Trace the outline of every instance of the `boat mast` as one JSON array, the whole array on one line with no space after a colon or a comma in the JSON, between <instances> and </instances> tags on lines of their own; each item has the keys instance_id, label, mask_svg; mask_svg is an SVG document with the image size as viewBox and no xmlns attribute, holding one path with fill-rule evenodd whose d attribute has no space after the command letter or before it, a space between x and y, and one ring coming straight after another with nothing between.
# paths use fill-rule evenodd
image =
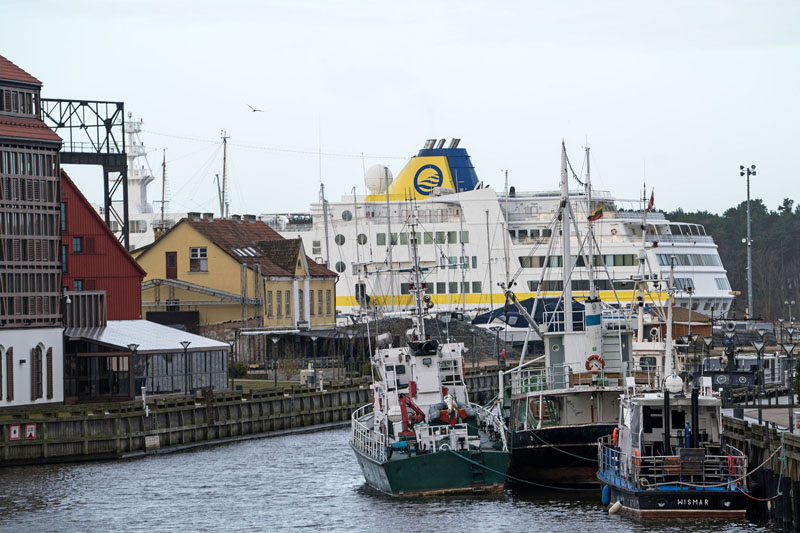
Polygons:
<instances>
[{"instance_id":1,"label":"boat mast","mask_svg":"<svg viewBox=\"0 0 800 533\"><path fill-rule=\"evenodd\" d=\"M328 209L327 200L325 194L324 185L321 181L320 186L320 195L322 204L323 212L324 225L325 245L325 263L326 267L330 268L329 255L329 248Z\"/></svg>"},{"instance_id":2,"label":"boat mast","mask_svg":"<svg viewBox=\"0 0 800 533\"><path fill-rule=\"evenodd\" d=\"M568 180L566 151L564 142L562 139L561 176L561 202L560 209L561 213L562 247L563 296L564 322L564 332L573 332L572 307L572 294L570 281L571 267L570 238L570 218Z\"/></svg>"},{"instance_id":3,"label":"boat mast","mask_svg":"<svg viewBox=\"0 0 800 533\"><path fill-rule=\"evenodd\" d=\"M395 303L394 290L394 277L392 251L393 244L392 240L391 221L391 214L389 186L388 167L384 166L384 176L386 187L387 227L388 264L390 277L389 290L391 297L391 305L393 311Z\"/></svg>"},{"instance_id":4,"label":"boat mast","mask_svg":"<svg viewBox=\"0 0 800 533\"><path fill-rule=\"evenodd\" d=\"M423 305L422 296L423 290L421 282L416 225L416 208L412 202L411 207L411 214L409 227L410 231L411 257L411 264L413 276L413 288L411 291L414 296L414 303L415 307L414 314L415 326L419 333L419 340L426 340L423 313Z\"/></svg>"},{"instance_id":5,"label":"boat mast","mask_svg":"<svg viewBox=\"0 0 800 533\"><path fill-rule=\"evenodd\" d=\"M356 246L356 256L357 272L356 297L360 307L364 307L362 300L363 300L361 293L361 269L362 267L360 257L360 244L358 241L359 232L358 225L358 208L356 192L356 188L355 185L352 189L353 195L353 214L355 222L355 232L356 238L355 242Z\"/></svg>"},{"instance_id":6,"label":"boat mast","mask_svg":"<svg viewBox=\"0 0 800 533\"><path fill-rule=\"evenodd\" d=\"M636 286L636 294L638 303L637 332L637 342L643 342L644 318L644 303L646 264L646 256L645 252L647 227L647 217L649 205L647 201L646 188L646 181L643 190L642 202L643 200L642 209L643 213L641 231L642 229L642 238L641 247L639 253L639 279ZM632 307L635 302L631 302Z\"/></svg>"},{"instance_id":7,"label":"boat mast","mask_svg":"<svg viewBox=\"0 0 800 533\"><path fill-rule=\"evenodd\" d=\"M227 141L229 137L224 130L221 132L221 136L223 143L223 178L221 196L221 204L223 209L222 214L223 219L230 216L229 209L229 200L226 196L227 188L227 167L226 163L227 159Z\"/></svg>"},{"instance_id":8,"label":"boat mast","mask_svg":"<svg viewBox=\"0 0 800 533\"><path fill-rule=\"evenodd\" d=\"M508 207L509 194L508 179L508 171L505 169L505 213L503 227L504 231L503 235L505 270L505 283L506 287L509 287L510 280L509 267L509 257L508 240L510 236L508 229L509 210Z\"/></svg>"},{"instance_id":9,"label":"boat mast","mask_svg":"<svg viewBox=\"0 0 800 533\"><path fill-rule=\"evenodd\" d=\"M590 215L587 222L588 264L587 266L590 291L590 300L595 301L597 297L594 275L594 243L593 220L591 219L592 209L592 195L590 171L590 148L588 145L585 150L586 156L586 177L587 203L588 208L587 210Z\"/></svg>"},{"instance_id":10,"label":"boat mast","mask_svg":"<svg viewBox=\"0 0 800 533\"><path fill-rule=\"evenodd\" d=\"M670 256L670 272L668 282L668 304L666 326L664 364L664 378L670 376L674 370L674 366L672 358L672 330L673 312L674 284L674 269L675 255Z\"/></svg>"},{"instance_id":11,"label":"boat mast","mask_svg":"<svg viewBox=\"0 0 800 533\"><path fill-rule=\"evenodd\" d=\"M466 283L465 272L468 264L463 263L469 259L465 255L463 223L463 204L459 203L460 207L459 228L459 238L460 242L461 258L458 262L460 264L461 272L461 311L466 313ZM455 184L457 193L459 192L458 187L458 183L457 170ZM449 321L448 323L448 333L449 331Z\"/></svg>"},{"instance_id":12,"label":"boat mast","mask_svg":"<svg viewBox=\"0 0 800 533\"><path fill-rule=\"evenodd\" d=\"M492 260L491 245L491 240L489 230L489 211L488 209L485 211L486 215L486 221L487 243L487 248L488 252L487 257L488 269L489 281L490 303L490 313L493 309L493 290L492 271L491 264Z\"/></svg>"},{"instance_id":13,"label":"boat mast","mask_svg":"<svg viewBox=\"0 0 800 533\"><path fill-rule=\"evenodd\" d=\"M161 227L162 230L165 229L165 195L166 173L165 150L164 148L162 151L162 191L160 219Z\"/></svg>"}]
</instances>

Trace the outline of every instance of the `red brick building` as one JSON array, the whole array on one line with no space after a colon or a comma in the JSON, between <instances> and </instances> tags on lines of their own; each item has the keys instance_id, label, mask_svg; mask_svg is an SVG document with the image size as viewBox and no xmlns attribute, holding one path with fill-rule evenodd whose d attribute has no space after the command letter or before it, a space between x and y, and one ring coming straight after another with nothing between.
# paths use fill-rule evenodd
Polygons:
<instances>
[{"instance_id":1,"label":"red brick building","mask_svg":"<svg viewBox=\"0 0 800 533\"><path fill-rule=\"evenodd\" d=\"M61 179L62 280L65 291L104 291L108 320L133 320L141 318L141 282L146 273L137 263L113 234L67 174L62 169Z\"/></svg>"}]
</instances>

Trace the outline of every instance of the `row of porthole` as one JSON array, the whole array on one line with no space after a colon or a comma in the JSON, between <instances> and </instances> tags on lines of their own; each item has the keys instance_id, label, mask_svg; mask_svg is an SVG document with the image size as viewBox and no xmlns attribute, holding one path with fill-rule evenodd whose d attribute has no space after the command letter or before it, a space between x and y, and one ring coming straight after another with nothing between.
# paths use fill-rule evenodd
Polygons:
<instances>
[{"instance_id":1,"label":"row of porthole","mask_svg":"<svg viewBox=\"0 0 800 533\"><path fill-rule=\"evenodd\" d=\"M342 246L346 241L345 237L341 234L337 234L335 237L335 242L338 246ZM367 236L362 233L357 236L356 240L359 245L363 245L367 243Z\"/></svg>"}]
</instances>

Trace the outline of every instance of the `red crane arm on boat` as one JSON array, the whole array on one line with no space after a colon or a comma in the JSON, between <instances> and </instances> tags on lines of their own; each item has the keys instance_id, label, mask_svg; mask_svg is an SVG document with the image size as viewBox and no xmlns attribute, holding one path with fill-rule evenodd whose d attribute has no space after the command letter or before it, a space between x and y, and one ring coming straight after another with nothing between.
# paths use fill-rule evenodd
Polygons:
<instances>
[{"instance_id":1,"label":"red crane arm on boat","mask_svg":"<svg viewBox=\"0 0 800 533\"><path fill-rule=\"evenodd\" d=\"M425 416L423 412L406 393L399 396L399 401L403 425L403 431L400 435L414 435L413 428L415 424L423 422L425 420Z\"/></svg>"}]
</instances>

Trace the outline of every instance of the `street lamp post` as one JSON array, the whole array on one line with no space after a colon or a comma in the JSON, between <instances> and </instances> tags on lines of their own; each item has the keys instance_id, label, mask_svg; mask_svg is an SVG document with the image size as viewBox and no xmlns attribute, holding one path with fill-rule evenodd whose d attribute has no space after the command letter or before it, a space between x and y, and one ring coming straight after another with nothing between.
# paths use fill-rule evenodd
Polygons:
<instances>
[{"instance_id":1,"label":"street lamp post","mask_svg":"<svg viewBox=\"0 0 800 533\"><path fill-rule=\"evenodd\" d=\"M184 352L184 365L185 387L185 393L189 394L191 386L192 381L191 374L191 365L188 358L188 348L192 341L181 341L180 343L183 348Z\"/></svg>"},{"instance_id":2,"label":"street lamp post","mask_svg":"<svg viewBox=\"0 0 800 533\"><path fill-rule=\"evenodd\" d=\"M270 339L273 343L273 347L271 359L271 367L273 372L274 382L274 387L277 388L277 345L281 337L275 336L271 336Z\"/></svg>"},{"instance_id":3,"label":"street lamp post","mask_svg":"<svg viewBox=\"0 0 800 533\"><path fill-rule=\"evenodd\" d=\"M765 344L763 340L763 330L758 330L758 333L761 335L762 341L752 341L751 344L756 349L758 365L758 383L756 389L758 392L758 422L760 426L762 423L762 397L764 390L764 386L763 381L764 377L763 372L763 365L762 354Z\"/></svg>"},{"instance_id":4,"label":"street lamp post","mask_svg":"<svg viewBox=\"0 0 800 533\"><path fill-rule=\"evenodd\" d=\"M747 313L749 319L754 313L753 313L752 266L752 261L751 250L752 246L751 231L750 200L750 177L756 175L756 166L754 165L747 167L740 165L740 176L747 176L747 235L746 239L747 251L747 275L748 297L748 306Z\"/></svg>"},{"instance_id":5,"label":"street lamp post","mask_svg":"<svg viewBox=\"0 0 800 533\"><path fill-rule=\"evenodd\" d=\"M228 373L230 374L231 382L230 390L235 392L235 376L234 371L232 367L232 362L235 360L233 356L234 350L235 345L236 347L236 340L232 340L227 342L230 347L228 361Z\"/></svg>"},{"instance_id":6,"label":"street lamp post","mask_svg":"<svg viewBox=\"0 0 800 533\"><path fill-rule=\"evenodd\" d=\"M783 303L788 307L788 315L787 319L789 323L790 327L793 323L793 318L791 309L795 302L794 300L787 300Z\"/></svg>"},{"instance_id":7,"label":"street lamp post","mask_svg":"<svg viewBox=\"0 0 800 533\"><path fill-rule=\"evenodd\" d=\"M131 353L130 362L128 366L129 380L129 385L130 389L129 393L132 400L135 399L134 380L134 370L135 366L134 361L139 344L132 343L128 345L128 348Z\"/></svg>"},{"instance_id":8,"label":"street lamp post","mask_svg":"<svg viewBox=\"0 0 800 533\"><path fill-rule=\"evenodd\" d=\"M795 343L791 343L781 344L782 348L786 352L789 359L789 370L787 387L789 395L789 429L790 433L794 433L794 419L793 415L794 409L794 374L795 362L792 353L795 347Z\"/></svg>"},{"instance_id":9,"label":"street lamp post","mask_svg":"<svg viewBox=\"0 0 800 533\"><path fill-rule=\"evenodd\" d=\"M780 336L779 334L780 340L780 342L783 343L783 327L784 319L782 318L778 318L779 326L779 330Z\"/></svg>"}]
</instances>

